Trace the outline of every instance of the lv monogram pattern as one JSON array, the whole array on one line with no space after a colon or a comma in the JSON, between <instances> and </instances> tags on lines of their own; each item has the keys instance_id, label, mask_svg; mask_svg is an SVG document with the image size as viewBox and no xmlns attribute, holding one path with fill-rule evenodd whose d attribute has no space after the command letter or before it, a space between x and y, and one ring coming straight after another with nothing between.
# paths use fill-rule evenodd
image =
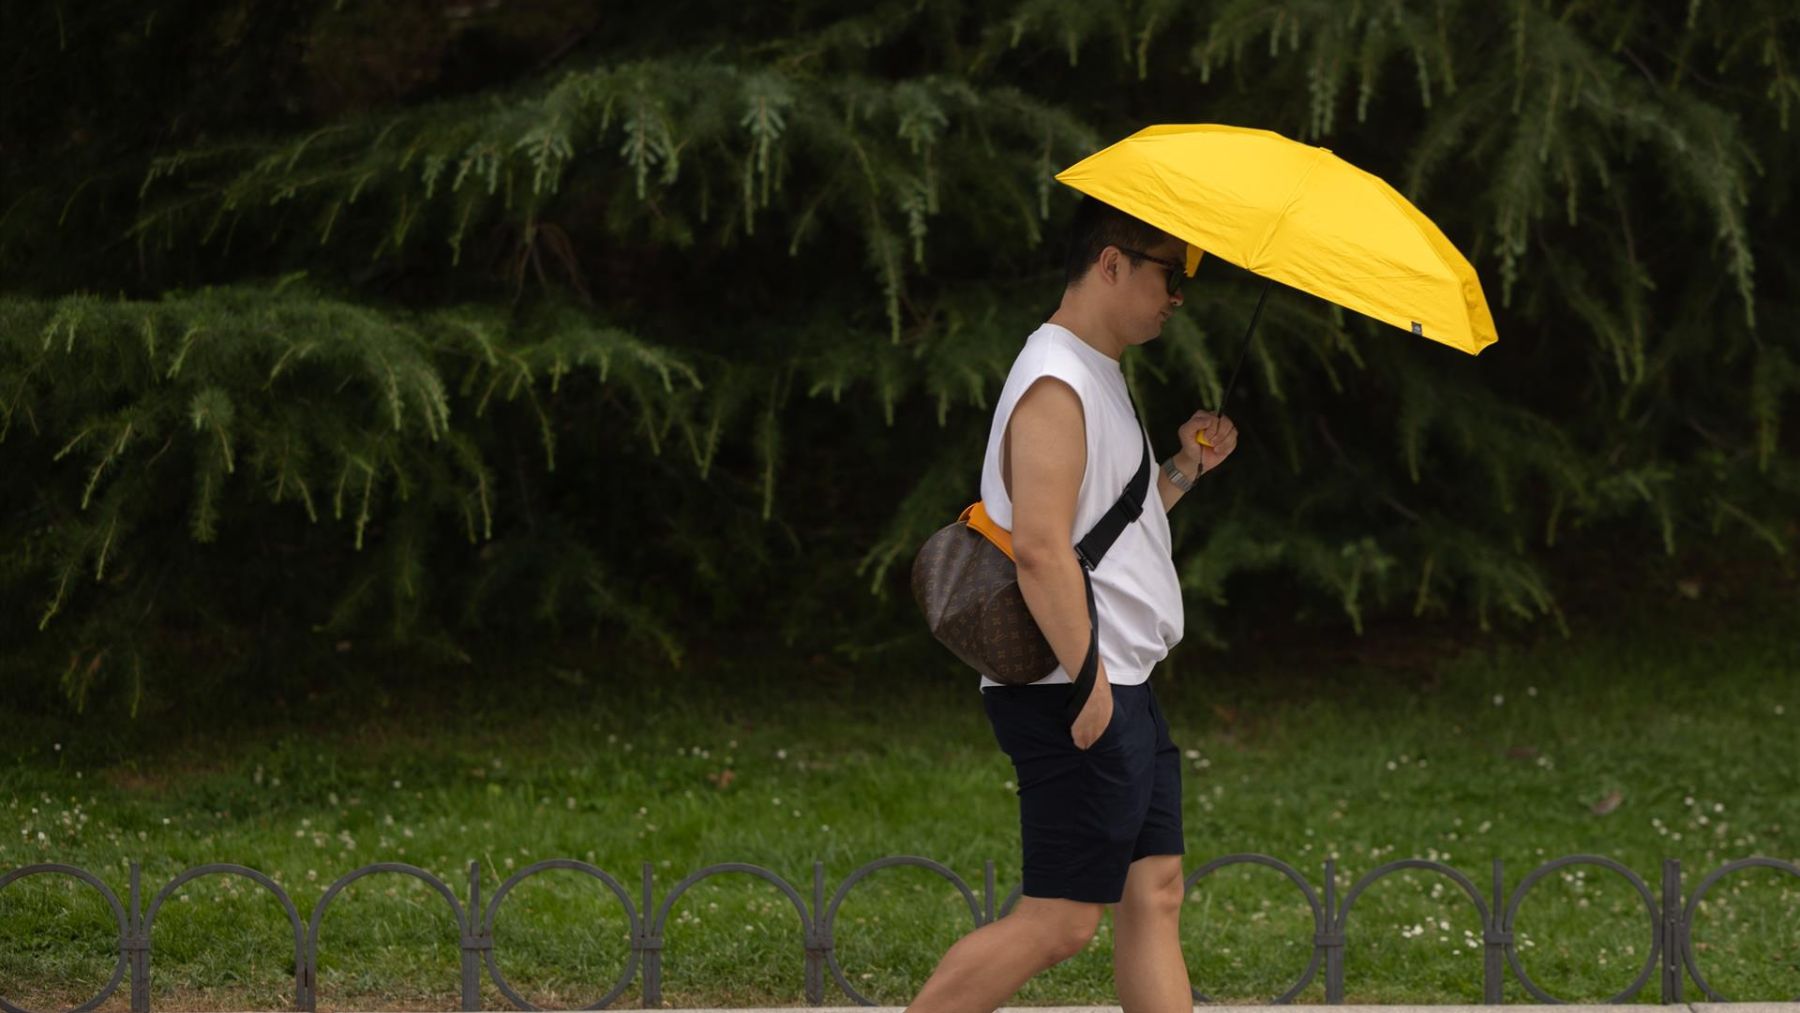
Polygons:
<instances>
[{"instance_id":1,"label":"lv monogram pattern","mask_svg":"<svg viewBox=\"0 0 1800 1013\"><path fill-rule=\"evenodd\" d=\"M938 530L924 544L915 558L911 576L912 591L934 635L962 660L992 680L1009 685L1031 683L1051 673L1059 663L1030 613L1018 588L1016 566L1010 558L980 534L959 521Z\"/></svg>"}]
</instances>

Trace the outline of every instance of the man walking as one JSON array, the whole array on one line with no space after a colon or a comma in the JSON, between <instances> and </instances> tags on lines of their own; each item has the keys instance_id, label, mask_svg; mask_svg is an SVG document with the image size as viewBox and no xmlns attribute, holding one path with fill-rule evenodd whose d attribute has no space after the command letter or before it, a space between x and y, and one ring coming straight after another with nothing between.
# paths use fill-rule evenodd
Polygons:
<instances>
[{"instance_id":1,"label":"man walking","mask_svg":"<svg viewBox=\"0 0 1800 1013\"><path fill-rule=\"evenodd\" d=\"M1023 893L1012 913L960 939L946 954L909 1009L913 1013L987 1013L1009 998L1033 975L1079 952L1092 939L1105 907L1113 910L1115 983L1125 1013L1191 1010L1191 990L1176 931L1183 892L1180 758L1147 677L1183 634L1182 606L1166 513L1201 474L1217 466L1236 447L1236 429L1227 418L1198 411L1178 430L1179 450L1162 464L1137 520L1127 526L1091 575L1099 624L1099 667L1093 690L1071 726L1064 711L1091 637L1082 570L1072 546L1114 504L1140 465L1145 440L1119 364L1124 348L1152 341L1182 299L1186 243L1088 196L1076 211L1060 308L1028 340L1012 367L994 412L982 473L981 498L992 521L1011 531L1020 592L1061 665L1045 679L1022 687L982 681L983 702L998 742L1017 769L1023 855Z\"/></svg>"}]
</instances>

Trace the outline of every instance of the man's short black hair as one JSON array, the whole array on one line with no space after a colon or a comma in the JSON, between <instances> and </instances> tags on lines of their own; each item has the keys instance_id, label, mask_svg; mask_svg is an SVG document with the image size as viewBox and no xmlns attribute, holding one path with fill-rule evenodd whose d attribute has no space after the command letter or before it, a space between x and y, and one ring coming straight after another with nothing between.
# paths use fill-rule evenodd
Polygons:
<instances>
[{"instance_id":1,"label":"man's short black hair","mask_svg":"<svg viewBox=\"0 0 1800 1013\"><path fill-rule=\"evenodd\" d=\"M1065 284L1072 287L1084 276L1106 246L1113 246L1144 251L1173 238L1169 234L1091 196L1084 195L1075 212L1068 235L1068 246L1065 264Z\"/></svg>"}]
</instances>

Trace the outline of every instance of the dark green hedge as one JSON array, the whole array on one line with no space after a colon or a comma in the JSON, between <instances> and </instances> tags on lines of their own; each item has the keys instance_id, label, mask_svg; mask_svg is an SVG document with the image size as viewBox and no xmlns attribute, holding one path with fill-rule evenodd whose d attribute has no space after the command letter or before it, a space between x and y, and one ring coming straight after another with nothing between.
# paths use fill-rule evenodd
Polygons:
<instances>
[{"instance_id":1,"label":"dark green hedge","mask_svg":"<svg viewBox=\"0 0 1800 1013\"><path fill-rule=\"evenodd\" d=\"M1231 409L1247 435L1237 456L1176 519L1193 639L1223 641L1250 615L1360 624L1375 613L1560 620L1549 563L1573 539L1614 552L1665 552L1720 537L1786 558L1800 496L1791 432L1796 387L1793 69L1797 15L1773 0L1727 5L1398 2L1368 5L1216 3L800 5L592 21L585 5L544 0L529 10L239 2L11 12L3 44L31 100L0 111L8 207L0 226L0 625L9 693L61 693L77 705L302 674L346 645L383 644L401 664L580 633L670 662L765 641L880 659L921 636L902 587L913 547L973 496L988 404L1020 339L1056 304L1060 229L1074 200L1049 175L1145 122L1216 121L1264 126L1328 146L1407 191L1482 271L1502 342L1475 360L1282 290ZM1127 367L1165 452L1188 411L1211 404L1256 290L1248 275L1209 261L1184 313Z\"/></svg>"}]
</instances>

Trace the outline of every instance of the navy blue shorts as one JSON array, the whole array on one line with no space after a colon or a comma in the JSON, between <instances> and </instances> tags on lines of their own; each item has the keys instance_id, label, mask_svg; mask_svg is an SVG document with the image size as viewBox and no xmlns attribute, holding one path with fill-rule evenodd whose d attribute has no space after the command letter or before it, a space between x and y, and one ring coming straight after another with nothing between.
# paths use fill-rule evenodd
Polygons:
<instances>
[{"instance_id":1,"label":"navy blue shorts","mask_svg":"<svg viewBox=\"0 0 1800 1013\"><path fill-rule=\"evenodd\" d=\"M1009 756L1017 773L1025 896L1108 904L1120 901L1130 864L1149 855L1183 855L1180 755L1150 686L1146 684L1112 686L1113 717L1098 739L1085 751L1075 747L1064 711L1071 690L1067 684L986 687L981 694L1000 749Z\"/></svg>"}]
</instances>

